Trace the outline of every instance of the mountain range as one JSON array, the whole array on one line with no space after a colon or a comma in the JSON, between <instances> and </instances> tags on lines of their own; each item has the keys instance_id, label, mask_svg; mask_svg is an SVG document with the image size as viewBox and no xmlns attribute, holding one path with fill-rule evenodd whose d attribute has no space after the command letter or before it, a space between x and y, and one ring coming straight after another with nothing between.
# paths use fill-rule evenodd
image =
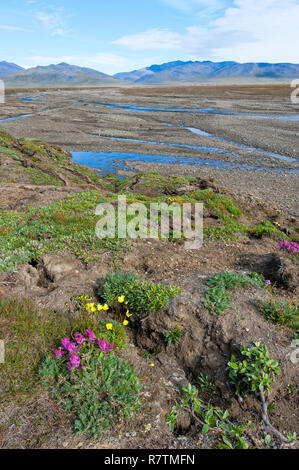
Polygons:
<instances>
[{"instance_id":1,"label":"mountain range","mask_svg":"<svg viewBox=\"0 0 299 470\"><path fill-rule=\"evenodd\" d=\"M23 69L15 64L9 64L10 68L10 72L7 72L8 67L6 62L0 62L0 78L4 81L7 88L12 87L23 87L76 86L90 86L113 85L117 85L123 83L116 78L90 68L76 66L65 63L61 63L56 65L42 66L27 69Z\"/></svg>"},{"instance_id":2,"label":"mountain range","mask_svg":"<svg viewBox=\"0 0 299 470\"><path fill-rule=\"evenodd\" d=\"M262 80L287 80L299 77L299 64L280 63L276 64L264 63L253 63L221 62L202 61L204 62L194 61L182 62L181 60L160 65L156 65L126 73L118 73L113 77L130 82L144 84L163 84L179 82L192 83L208 81L213 81L239 79L247 79L259 81Z\"/></svg>"},{"instance_id":3,"label":"mountain range","mask_svg":"<svg viewBox=\"0 0 299 470\"><path fill-rule=\"evenodd\" d=\"M18 72L22 70L23 70L23 68L13 63L5 62L7 61L4 61L0 62L0 75L6 74L10 74Z\"/></svg>"},{"instance_id":4,"label":"mountain range","mask_svg":"<svg viewBox=\"0 0 299 470\"><path fill-rule=\"evenodd\" d=\"M15 64L2 61L0 65L0 78L4 81L7 88L20 87L81 86L93 86L112 85L116 86L127 83L150 85L173 84L177 83L232 82L236 83L241 82L277 81L284 82L299 77L299 64L281 63L276 64L264 63L239 63L235 62L187 61L176 61L148 67L130 72L119 73L111 76L87 67L81 67L64 63L46 66L38 66L33 68L25 69Z\"/></svg>"}]
</instances>

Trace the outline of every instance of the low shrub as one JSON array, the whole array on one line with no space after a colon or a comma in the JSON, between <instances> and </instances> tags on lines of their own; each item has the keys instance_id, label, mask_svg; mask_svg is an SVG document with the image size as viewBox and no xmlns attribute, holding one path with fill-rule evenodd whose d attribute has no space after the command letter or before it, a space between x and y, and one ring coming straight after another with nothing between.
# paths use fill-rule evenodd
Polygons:
<instances>
[{"instance_id":1,"label":"low shrub","mask_svg":"<svg viewBox=\"0 0 299 470\"><path fill-rule=\"evenodd\" d=\"M222 287L227 290L235 289L233 288L238 287L247 287L251 286L256 287L264 287L265 283L264 277L256 273L242 274L238 274L231 272L225 272L217 275L207 280L206 283L209 287Z\"/></svg>"},{"instance_id":2,"label":"low shrub","mask_svg":"<svg viewBox=\"0 0 299 470\"><path fill-rule=\"evenodd\" d=\"M213 287L208 290L206 294L206 298L203 304L209 309L211 313L217 315L221 315L231 304L231 297L229 293L227 293L223 287Z\"/></svg>"},{"instance_id":3,"label":"low shrub","mask_svg":"<svg viewBox=\"0 0 299 470\"><path fill-rule=\"evenodd\" d=\"M173 407L169 414L166 415L166 421L172 431L175 431L176 425L181 414L186 414L190 416L193 425L199 427L201 434L206 434L210 431L215 435L220 437L219 448L224 449L249 449L249 444L246 438L244 426L235 422L230 420L228 411L223 411L215 407L210 403L206 403L199 398L197 388L189 384L188 387L183 387L181 400Z\"/></svg>"},{"instance_id":4,"label":"low shrub","mask_svg":"<svg viewBox=\"0 0 299 470\"><path fill-rule=\"evenodd\" d=\"M104 300L109 305L113 305L117 300L119 296L123 296L131 312L139 317L143 317L150 312L156 312L168 305L169 299L180 293L181 289L175 286L166 287L160 284L155 284L140 280L138 277L130 273L111 273L106 277L102 286L100 286L98 293L100 298Z\"/></svg>"},{"instance_id":5,"label":"low shrub","mask_svg":"<svg viewBox=\"0 0 299 470\"><path fill-rule=\"evenodd\" d=\"M230 380L235 387L237 395L242 395L247 396L250 392L259 395L260 390L263 389L268 393L272 390L271 386L276 376L281 374L281 372L276 361L270 359L268 350L266 346L257 342L251 348L241 347L241 354L249 360L237 361L235 356L232 356L230 361L228 364Z\"/></svg>"},{"instance_id":6,"label":"low shrub","mask_svg":"<svg viewBox=\"0 0 299 470\"><path fill-rule=\"evenodd\" d=\"M281 442L288 443L297 441L296 433L290 433L286 436L282 434L279 430L274 427L270 421L268 413L270 409L270 405L269 400L272 389L272 385L275 379L281 372L277 361L271 359L267 347L259 342L255 342L251 348L242 346L240 350L242 356L246 356L247 360L237 361L234 355L228 364L229 375L232 384L235 388L235 392L239 399L239 403L242 402L242 396L247 396L252 394L259 398L261 402L261 415L266 429L276 436ZM268 445L271 441L271 435L266 437L265 443Z\"/></svg>"},{"instance_id":7,"label":"low shrub","mask_svg":"<svg viewBox=\"0 0 299 470\"><path fill-rule=\"evenodd\" d=\"M211 312L211 313L219 315L223 313L231 304L231 296L228 290L232 290L236 287L247 287L251 286L258 287L265 287L266 285L263 277L256 273L242 274L238 274L231 272L217 274L217 275L208 279L205 283L209 288L206 293L204 304Z\"/></svg>"}]
</instances>

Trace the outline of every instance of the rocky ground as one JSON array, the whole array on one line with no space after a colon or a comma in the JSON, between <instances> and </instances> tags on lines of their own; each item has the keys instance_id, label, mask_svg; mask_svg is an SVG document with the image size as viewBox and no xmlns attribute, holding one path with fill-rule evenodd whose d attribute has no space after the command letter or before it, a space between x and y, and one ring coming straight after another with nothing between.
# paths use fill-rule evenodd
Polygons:
<instances>
[{"instance_id":1,"label":"rocky ground","mask_svg":"<svg viewBox=\"0 0 299 470\"><path fill-rule=\"evenodd\" d=\"M0 133L0 189L1 193L0 240L0 302L9 298L30 299L40 308L42 315L65 314L65 304L72 296L85 292L95 298L100 281L111 271L130 271L151 282L176 285L182 288L182 294L174 298L164 310L131 325L128 331L130 342L127 350L121 353L140 370L143 385L141 410L132 423L118 423L105 434L102 440L92 440L73 431L73 415L61 410L52 396L38 385L28 392L0 398L0 448L213 448L218 446L218 435L198 433L187 418L182 420L174 434L165 423L165 416L179 398L180 387L194 381L201 372L213 377L217 392L216 397L200 390L201 397L228 411L235 422L252 421L251 445L263 448L266 432L261 429L260 405L258 399L248 398L241 407L235 397L227 376L226 366L232 354L237 354L241 345L250 346L254 340L267 345L272 357L279 362L282 373L276 380L271 397L271 422L283 433L298 432L298 365L292 362L294 330L286 326L268 321L259 309L259 301L274 299L296 304L298 300L298 257L279 249L279 242L285 238L298 242L299 222L296 216L296 175L257 174L253 188L249 173L211 171L206 169L184 174L179 166L156 166L160 173L152 173L153 168L136 163L136 169L143 172L120 181L113 174L103 178L90 169L73 163L67 149L88 149L95 146L108 150L120 145L92 139L86 129L96 131L94 117L95 109L69 102L69 92L61 92L51 110L38 111L39 103L30 104L35 117L13 122L16 138ZM140 240L111 244L96 239L94 210L98 202L115 203L119 194L125 194L129 202L154 202L160 200L179 203L199 197L206 205L204 216L205 237L203 247L198 250L186 251L183 240ZM212 315L204 302L207 289L205 282L208 278L227 271L239 273L257 272L273 283L271 288L255 287L237 288L232 291L231 306L221 315ZM156 126L156 139L164 116L132 118L126 113L103 110L98 111L99 127L109 122L105 132L119 132L143 136L148 130L140 126ZM290 133L296 138L294 123L277 123L276 133L281 137L272 142L262 121L256 139L268 134L264 148L296 157L296 144L293 151L287 143ZM112 89L109 97L127 102L134 92L135 104L145 104L144 94L138 102L138 89L127 91ZM167 346L164 335L179 324L184 336L179 344ZM242 122L234 126L226 125L225 136L235 140L240 137ZM269 97L267 112L280 112L281 94L275 99ZM28 111L26 102L22 111L16 97L11 97L10 114ZM181 98L179 88L174 95L185 105L195 105L192 88L189 98ZM191 117L205 121L207 131L211 131L218 117ZM154 87L147 98L152 104L162 105ZM167 139L184 140L183 129L174 136L167 132ZM0 322L1 336L10 341L5 324ZM250 130L243 128L244 140L252 145ZM256 102L246 95L246 104L256 111ZM170 104L174 92L168 93L162 104ZM270 446L281 447L281 442L274 437ZM239 99L244 90L230 90ZM27 137L47 140L49 144L39 141L29 141ZM288 168L293 166L278 161L277 165ZM197 105L207 97L196 97ZM13 123L0 124L7 130ZM221 103L222 96L211 97ZM126 151L133 144L125 143ZM240 109L246 105L238 100ZM64 116L69 109L68 121ZM287 196L292 202L286 205Z\"/></svg>"},{"instance_id":2,"label":"rocky ground","mask_svg":"<svg viewBox=\"0 0 299 470\"><path fill-rule=\"evenodd\" d=\"M290 88L286 86L264 86L198 87L181 87L113 88L69 90L43 90L32 92L13 90L7 95L5 105L1 108L0 124L2 130L26 139L41 139L51 144L60 145L67 151L121 152L192 158L192 165L181 165L176 169L172 165L137 162L125 162L133 170L146 169L157 169L162 172L206 177L214 175L235 193L251 194L298 216L298 176L289 172L298 170L298 121L273 119L269 117L289 116L294 117L299 110L290 100ZM148 111L144 112L119 108L110 108L94 103L107 103L148 107L163 107L212 109L243 113L247 116L165 111ZM193 165L197 158L236 164L258 166L254 171L244 167L231 170L211 168L206 164L199 166ZM203 146L221 149L229 153L223 154L189 148L160 146L160 142L190 146ZM215 137L191 133L186 127L194 127ZM102 137L109 137L154 142L154 144L121 140L108 140ZM253 150L258 149L293 159L289 161ZM15 121L1 122L4 119L25 114L30 116ZM21 101L25 97L38 101ZM262 114L270 119L259 119ZM242 144L252 149L240 148Z\"/></svg>"}]
</instances>

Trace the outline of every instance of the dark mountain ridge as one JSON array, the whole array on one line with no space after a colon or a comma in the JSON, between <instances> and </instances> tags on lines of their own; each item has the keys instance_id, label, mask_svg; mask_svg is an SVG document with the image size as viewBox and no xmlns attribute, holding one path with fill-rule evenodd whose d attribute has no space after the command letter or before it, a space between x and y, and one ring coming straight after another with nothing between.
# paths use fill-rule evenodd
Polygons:
<instances>
[{"instance_id":1,"label":"dark mountain ridge","mask_svg":"<svg viewBox=\"0 0 299 470\"><path fill-rule=\"evenodd\" d=\"M215 62L207 61L189 61L185 62L181 61L175 61L158 65L156 64L146 68L126 73L120 73L113 76L116 78L135 83L154 84L158 84L174 82L184 82L189 83L201 81L210 81L237 78L241 79L245 78L256 79L285 80L299 77L299 64L281 63L274 64L268 63L240 63L232 61Z\"/></svg>"}]
</instances>

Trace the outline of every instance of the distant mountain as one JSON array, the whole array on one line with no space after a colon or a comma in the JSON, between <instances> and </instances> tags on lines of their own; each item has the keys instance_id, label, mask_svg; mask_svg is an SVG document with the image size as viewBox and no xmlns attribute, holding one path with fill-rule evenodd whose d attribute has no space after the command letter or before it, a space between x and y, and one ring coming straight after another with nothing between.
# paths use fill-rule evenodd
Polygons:
<instances>
[{"instance_id":1,"label":"distant mountain","mask_svg":"<svg viewBox=\"0 0 299 470\"><path fill-rule=\"evenodd\" d=\"M6 87L21 87L64 86L79 86L116 85L120 84L120 81L110 76L90 68L81 67L67 64L68 63L61 63L57 65L40 66L8 74L1 75L1 79L5 81Z\"/></svg>"},{"instance_id":2,"label":"distant mountain","mask_svg":"<svg viewBox=\"0 0 299 470\"><path fill-rule=\"evenodd\" d=\"M264 63L251 63L223 62L216 63L210 61L196 62L190 61L186 62L178 61L155 65L142 69L126 73L119 73L114 76L115 78L139 84L165 84L173 82L177 82L194 83L202 81L225 81L235 79L243 80L248 79L257 81L264 80L277 80L286 81L286 80L299 77L299 64L280 63L276 64Z\"/></svg>"},{"instance_id":3,"label":"distant mountain","mask_svg":"<svg viewBox=\"0 0 299 470\"><path fill-rule=\"evenodd\" d=\"M5 61L1 61L3 62L0 62L0 75L5 74L9 74L17 72L23 70L23 68L13 63L9 63Z\"/></svg>"}]
</instances>

